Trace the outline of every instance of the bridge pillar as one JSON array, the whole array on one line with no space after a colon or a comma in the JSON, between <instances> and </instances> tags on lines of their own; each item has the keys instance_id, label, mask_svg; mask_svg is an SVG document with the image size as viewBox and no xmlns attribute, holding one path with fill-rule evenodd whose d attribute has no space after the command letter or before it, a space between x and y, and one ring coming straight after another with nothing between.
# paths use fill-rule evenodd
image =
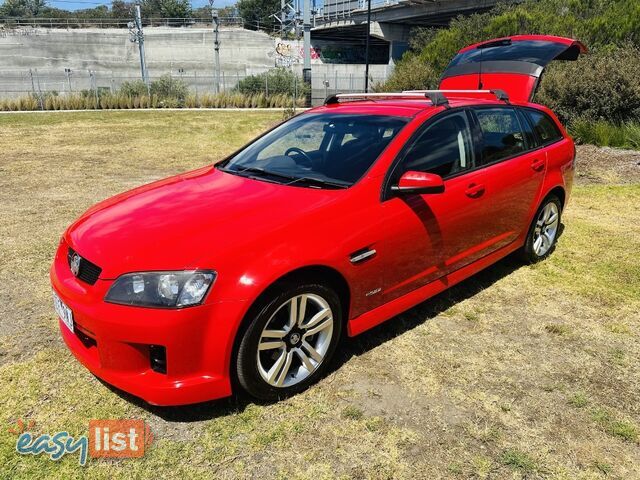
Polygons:
<instances>
[{"instance_id":1,"label":"bridge pillar","mask_svg":"<svg viewBox=\"0 0 640 480\"><path fill-rule=\"evenodd\" d=\"M400 59L409 46L408 42L409 38L410 26L406 25L381 22L372 22L371 29L371 35L386 41L389 42L389 64L394 65L396 61Z\"/></svg>"}]
</instances>

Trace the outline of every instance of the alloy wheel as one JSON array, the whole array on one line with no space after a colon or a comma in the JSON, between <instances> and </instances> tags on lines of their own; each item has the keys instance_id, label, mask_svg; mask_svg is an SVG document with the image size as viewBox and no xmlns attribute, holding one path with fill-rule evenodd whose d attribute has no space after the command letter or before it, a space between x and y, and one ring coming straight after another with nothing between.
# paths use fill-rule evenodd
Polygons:
<instances>
[{"instance_id":1,"label":"alloy wheel","mask_svg":"<svg viewBox=\"0 0 640 480\"><path fill-rule=\"evenodd\" d=\"M559 223L559 211L557 205L553 202L549 202L539 213L533 233L533 250L538 257L542 257L550 250L554 243L557 234Z\"/></svg>"},{"instance_id":2,"label":"alloy wheel","mask_svg":"<svg viewBox=\"0 0 640 480\"><path fill-rule=\"evenodd\" d=\"M293 297L283 303L268 320L261 334L256 357L258 370L263 380L272 386L282 388L289 387L299 383L315 372L323 361L328 351L333 333L334 317L329 303L317 294L302 294Z\"/></svg>"}]
</instances>

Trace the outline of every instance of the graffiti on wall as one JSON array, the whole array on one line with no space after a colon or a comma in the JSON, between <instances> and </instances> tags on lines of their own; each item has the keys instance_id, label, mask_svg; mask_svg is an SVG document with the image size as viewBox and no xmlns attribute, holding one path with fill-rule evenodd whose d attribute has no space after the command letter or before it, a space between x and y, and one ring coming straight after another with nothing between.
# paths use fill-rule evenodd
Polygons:
<instances>
[{"instance_id":1,"label":"graffiti on wall","mask_svg":"<svg viewBox=\"0 0 640 480\"><path fill-rule=\"evenodd\" d=\"M304 59L304 48L300 42L294 42L279 40L277 40L273 51L269 52L269 56L274 58L275 66L282 67L290 67L297 64L302 64ZM312 46L310 50L311 61L320 60L321 56L321 48Z\"/></svg>"}]
</instances>

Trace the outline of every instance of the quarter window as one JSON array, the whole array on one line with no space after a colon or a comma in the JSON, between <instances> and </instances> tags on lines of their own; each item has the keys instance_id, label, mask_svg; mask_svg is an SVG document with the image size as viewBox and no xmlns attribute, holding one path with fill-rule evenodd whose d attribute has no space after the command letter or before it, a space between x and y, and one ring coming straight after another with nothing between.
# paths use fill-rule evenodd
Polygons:
<instances>
[{"instance_id":1,"label":"quarter window","mask_svg":"<svg viewBox=\"0 0 640 480\"><path fill-rule=\"evenodd\" d=\"M444 178L472 167L473 161L470 131L466 115L462 112L449 115L430 126L421 134L406 152L402 164L401 173L411 170L437 174Z\"/></svg>"},{"instance_id":2,"label":"quarter window","mask_svg":"<svg viewBox=\"0 0 640 480\"><path fill-rule=\"evenodd\" d=\"M527 110L526 113L529 117L534 128L542 144L550 143L559 139L562 138L562 135L554 121L553 121L545 114L541 112L531 110Z\"/></svg>"},{"instance_id":3,"label":"quarter window","mask_svg":"<svg viewBox=\"0 0 640 480\"><path fill-rule=\"evenodd\" d=\"M490 163L519 154L525 150L525 143L524 138L516 112L510 108L489 108L476 110L476 115L483 135L482 151L483 163Z\"/></svg>"}]
</instances>

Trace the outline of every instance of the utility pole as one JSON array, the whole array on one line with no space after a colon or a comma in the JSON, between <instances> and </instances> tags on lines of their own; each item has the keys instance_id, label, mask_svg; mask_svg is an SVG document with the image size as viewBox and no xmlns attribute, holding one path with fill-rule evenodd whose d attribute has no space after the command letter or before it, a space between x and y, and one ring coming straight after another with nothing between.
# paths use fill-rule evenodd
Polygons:
<instances>
[{"instance_id":1,"label":"utility pole","mask_svg":"<svg viewBox=\"0 0 640 480\"><path fill-rule=\"evenodd\" d=\"M146 66L146 61L144 47L144 37L141 18L140 5L135 5L135 18L134 22L129 22L128 26L130 35L130 41L138 44L139 48L140 62L142 80L143 80L147 87L148 94L150 95L150 88L148 74Z\"/></svg>"},{"instance_id":2,"label":"utility pole","mask_svg":"<svg viewBox=\"0 0 640 480\"><path fill-rule=\"evenodd\" d=\"M281 27L280 38L282 39L284 38L285 18L286 0L281 0L281 4L280 19Z\"/></svg>"},{"instance_id":3,"label":"utility pole","mask_svg":"<svg viewBox=\"0 0 640 480\"><path fill-rule=\"evenodd\" d=\"M365 60L366 64L365 71L365 93L368 93L369 89L369 60L370 38L371 11L371 0L367 0L368 4L367 9L367 19L366 32L365 55Z\"/></svg>"},{"instance_id":4,"label":"utility pole","mask_svg":"<svg viewBox=\"0 0 640 480\"><path fill-rule=\"evenodd\" d=\"M220 47L219 36L219 18L217 9L214 9L213 5L215 0L208 0L211 8L212 23L214 36L214 59L215 93L220 93L220 68L219 51Z\"/></svg>"},{"instance_id":5,"label":"utility pole","mask_svg":"<svg viewBox=\"0 0 640 480\"><path fill-rule=\"evenodd\" d=\"M303 46L304 50L303 61L303 80L307 87L307 92L306 105L311 106L312 95L311 74L311 65L310 50L311 46L310 41L310 0L303 0Z\"/></svg>"}]
</instances>

